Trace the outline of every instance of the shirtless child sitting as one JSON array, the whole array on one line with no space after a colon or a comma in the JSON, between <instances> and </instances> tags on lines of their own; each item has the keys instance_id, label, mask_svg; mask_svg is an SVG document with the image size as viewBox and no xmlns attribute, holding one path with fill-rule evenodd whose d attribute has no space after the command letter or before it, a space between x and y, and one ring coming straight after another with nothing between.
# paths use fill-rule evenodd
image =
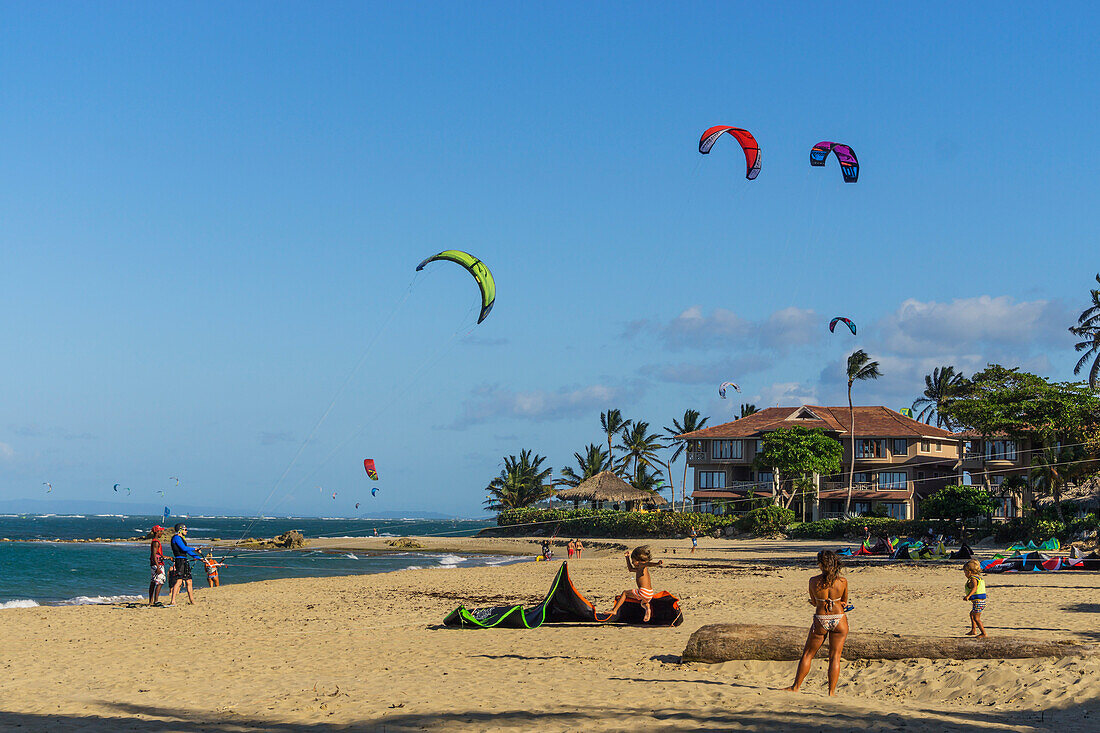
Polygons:
<instances>
[{"instance_id":1,"label":"shirtless child sitting","mask_svg":"<svg viewBox=\"0 0 1100 733\"><path fill-rule=\"evenodd\" d=\"M663 565L663 561L652 562L649 546L640 546L625 554L628 571L635 573L637 588L625 591L617 597L608 621L617 621L621 606L628 600L636 600L642 605L645 611L643 622L650 621L652 611L650 603L654 593L649 572L649 567L658 567Z\"/></svg>"}]
</instances>

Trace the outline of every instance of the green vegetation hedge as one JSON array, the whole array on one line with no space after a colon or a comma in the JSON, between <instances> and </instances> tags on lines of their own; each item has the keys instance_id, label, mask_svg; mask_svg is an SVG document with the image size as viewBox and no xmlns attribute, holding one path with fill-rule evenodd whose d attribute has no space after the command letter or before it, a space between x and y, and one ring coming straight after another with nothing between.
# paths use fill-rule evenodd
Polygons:
<instances>
[{"instance_id":1,"label":"green vegetation hedge","mask_svg":"<svg viewBox=\"0 0 1100 733\"><path fill-rule=\"evenodd\" d=\"M751 510L737 520L738 529L758 535L769 534L782 531L795 520L795 514L792 510L775 505L771 505Z\"/></svg>"},{"instance_id":2,"label":"green vegetation hedge","mask_svg":"<svg viewBox=\"0 0 1100 733\"><path fill-rule=\"evenodd\" d=\"M486 531L495 535L529 536L538 531L548 535L554 531L560 537L673 537L689 535L693 526L700 535L714 534L736 523L737 517L701 513L643 512L623 512L611 510L596 510L584 508L575 510L524 508L502 511L497 518L497 527Z\"/></svg>"}]
</instances>

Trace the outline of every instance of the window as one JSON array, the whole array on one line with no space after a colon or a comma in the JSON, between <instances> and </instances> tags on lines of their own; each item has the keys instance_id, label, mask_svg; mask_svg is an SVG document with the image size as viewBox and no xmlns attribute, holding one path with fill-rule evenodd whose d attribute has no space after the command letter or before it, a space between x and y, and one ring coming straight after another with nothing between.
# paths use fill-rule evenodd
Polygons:
<instances>
[{"instance_id":1,"label":"window","mask_svg":"<svg viewBox=\"0 0 1100 733\"><path fill-rule=\"evenodd\" d=\"M868 501L852 501L852 509L854 513L858 515L869 514L871 511L871 503Z\"/></svg>"},{"instance_id":2,"label":"window","mask_svg":"<svg viewBox=\"0 0 1100 733\"><path fill-rule=\"evenodd\" d=\"M888 503L881 503L878 505L880 509L885 511L891 518L902 520L906 519L908 506L906 503L900 503L890 502Z\"/></svg>"},{"instance_id":3,"label":"window","mask_svg":"<svg viewBox=\"0 0 1100 733\"><path fill-rule=\"evenodd\" d=\"M855 472L853 475L853 484L872 484L872 477L871 473L867 472Z\"/></svg>"},{"instance_id":4,"label":"window","mask_svg":"<svg viewBox=\"0 0 1100 733\"><path fill-rule=\"evenodd\" d=\"M903 471L901 472L882 472L878 474L878 488L881 490L907 490L907 473Z\"/></svg>"},{"instance_id":5,"label":"window","mask_svg":"<svg viewBox=\"0 0 1100 733\"><path fill-rule=\"evenodd\" d=\"M756 477L756 483L766 483L770 487L774 480L774 472L757 472Z\"/></svg>"},{"instance_id":6,"label":"window","mask_svg":"<svg viewBox=\"0 0 1100 733\"><path fill-rule=\"evenodd\" d=\"M880 458L886 457L886 441L883 439L859 439L856 443L856 457L861 459Z\"/></svg>"},{"instance_id":7,"label":"window","mask_svg":"<svg viewBox=\"0 0 1100 733\"><path fill-rule=\"evenodd\" d=\"M971 472L967 471L963 471L962 476L962 485L967 486L973 486L973 478Z\"/></svg>"},{"instance_id":8,"label":"window","mask_svg":"<svg viewBox=\"0 0 1100 733\"><path fill-rule=\"evenodd\" d=\"M908 440L904 439L893 439L893 449L892 451L895 456L908 456Z\"/></svg>"},{"instance_id":9,"label":"window","mask_svg":"<svg viewBox=\"0 0 1100 733\"><path fill-rule=\"evenodd\" d=\"M942 441L936 441L935 444L935 448L936 452L942 452L943 445Z\"/></svg>"},{"instance_id":10,"label":"window","mask_svg":"<svg viewBox=\"0 0 1100 733\"><path fill-rule=\"evenodd\" d=\"M1010 497L1004 497L994 511L994 517L1009 518L1014 516L1014 508L1013 497L1009 496Z\"/></svg>"},{"instance_id":11,"label":"window","mask_svg":"<svg viewBox=\"0 0 1100 733\"><path fill-rule=\"evenodd\" d=\"M997 440L987 442L986 447L986 456L987 460L993 460L1016 461L1017 457L1016 442L1009 440Z\"/></svg>"},{"instance_id":12,"label":"window","mask_svg":"<svg viewBox=\"0 0 1100 733\"><path fill-rule=\"evenodd\" d=\"M712 459L742 459L742 441L736 440L716 440L712 442Z\"/></svg>"},{"instance_id":13,"label":"window","mask_svg":"<svg viewBox=\"0 0 1100 733\"><path fill-rule=\"evenodd\" d=\"M918 471L917 474L917 479L922 481L925 477L925 473L922 471Z\"/></svg>"},{"instance_id":14,"label":"window","mask_svg":"<svg viewBox=\"0 0 1100 733\"><path fill-rule=\"evenodd\" d=\"M701 471L699 474L699 489L718 489L725 488L725 483L726 475L724 471Z\"/></svg>"},{"instance_id":15,"label":"window","mask_svg":"<svg viewBox=\"0 0 1100 733\"><path fill-rule=\"evenodd\" d=\"M754 452L758 454L763 451L763 439L758 439L755 441Z\"/></svg>"},{"instance_id":16,"label":"window","mask_svg":"<svg viewBox=\"0 0 1100 733\"><path fill-rule=\"evenodd\" d=\"M920 450L923 452L930 452L931 448L930 445L930 441L926 440L922 440Z\"/></svg>"}]
</instances>

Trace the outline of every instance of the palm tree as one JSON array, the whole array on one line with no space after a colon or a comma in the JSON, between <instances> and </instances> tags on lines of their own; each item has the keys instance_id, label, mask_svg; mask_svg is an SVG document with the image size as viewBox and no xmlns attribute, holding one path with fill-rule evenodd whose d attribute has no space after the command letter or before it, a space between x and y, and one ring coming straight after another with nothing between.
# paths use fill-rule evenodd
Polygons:
<instances>
[{"instance_id":1,"label":"palm tree","mask_svg":"<svg viewBox=\"0 0 1100 733\"><path fill-rule=\"evenodd\" d=\"M855 455L856 455L854 409L852 401L852 387L855 381L862 381L870 379L876 379L882 375L877 361L871 361L869 356L864 350L860 349L850 355L847 361L848 397L850 415L851 437L851 457L845 509L846 516L850 511L853 487Z\"/></svg>"},{"instance_id":2,"label":"palm tree","mask_svg":"<svg viewBox=\"0 0 1100 733\"><path fill-rule=\"evenodd\" d=\"M740 409L740 413L739 418L743 418L755 413L759 411L758 410L755 404L747 403L742 403Z\"/></svg>"},{"instance_id":3,"label":"palm tree","mask_svg":"<svg viewBox=\"0 0 1100 733\"><path fill-rule=\"evenodd\" d=\"M942 411L943 403L956 392L962 383L964 378L961 373L956 373L953 366L936 367L932 374L925 376L926 388L921 396L912 403L912 411L917 414L917 419L931 425L934 419L937 426L949 430L953 427L950 419Z\"/></svg>"},{"instance_id":4,"label":"palm tree","mask_svg":"<svg viewBox=\"0 0 1100 733\"><path fill-rule=\"evenodd\" d=\"M1092 389L1100 389L1100 288L1091 290L1092 304L1080 314L1077 325L1069 328L1070 332L1074 335L1084 339L1074 345L1077 352L1085 351L1074 368L1074 375L1079 374L1091 358L1092 362L1089 372L1089 384ZM1100 274L1096 274L1096 280L1100 285Z\"/></svg>"},{"instance_id":5,"label":"palm tree","mask_svg":"<svg viewBox=\"0 0 1100 733\"><path fill-rule=\"evenodd\" d=\"M1067 484L1076 481L1092 472L1096 468L1089 468L1088 454L1084 447L1077 445L1062 447L1058 443L1047 444L1033 456L1031 474L1034 486L1042 492L1050 495L1053 500L1058 521L1065 522L1061 505L1062 492Z\"/></svg>"},{"instance_id":6,"label":"palm tree","mask_svg":"<svg viewBox=\"0 0 1100 733\"><path fill-rule=\"evenodd\" d=\"M569 466L562 469L562 479L556 483L572 487L578 486L584 481L603 471L613 470L613 466L607 453L602 447L590 443L586 448L586 452L584 456L579 453L573 453L579 468L579 473Z\"/></svg>"},{"instance_id":7,"label":"palm tree","mask_svg":"<svg viewBox=\"0 0 1100 733\"><path fill-rule=\"evenodd\" d=\"M542 469L541 465L546 459L528 450L521 450L520 457L510 455L504 458L505 467L498 476L492 480L486 489L489 495L484 503L488 511L498 511L525 507L550 496L552 492L549 480L552 468Z\"/></svg>"},{"instance_id":8,"label":"palm tree","mask_svg":"<svg viewBox=\"0 0 1100 733\"><path fill-rule=\"evenodd\" d=\"M644 421L630 424L622 433L622 444L615 446L625 452L621 466L624 470L627 464L633 459L634 465L633 476L637 478L642 466L650 466L661 463L657 457L657 452L665 447L660 442L660 434L648 434L649 423Z\"/></svg>"},{"instance_id":9,"label":"palm tree","mask_svg":"<svg viewBox=\"0 0 1100 733\"><path fill-rule=\"evenodd\" d=\"M607 437L608 453L609 460L614 461L612 443L615 436L625 431L631 424L631 420L624 420L619 409L612 409L601 413L600 418L602 428Z\"/></svg>"},{"instance_id":10,"label":"palm tree","mask_svg":"<svg viewBox=\"0 0 1100 733\"><path fill-rule=\"evenodd\" d=\"M659 490L663 485L661 478L662 474L659 470L652 472L643 467L640 473L634 476L629 482L632 487L643 490L659 494Z\"/></svg>"},{"instance_id":11,"label":"palm tree","mask_svg":"<svg viewBox=\"0 0 1100 733\"><path fill-rule=\"evenodd\" d=\"M685 411L682 422L674 419L671 427L664 427L665 431L673 441L674 451L669 462L670 469L669 474L670 484L672 483L671 474L671 464L677 460L687 447L687 441L681 440L676 440L676 436L702 429L708 421L709 417L700 418L699 411L689 409ZM686 476L689 462L685 459L681 492L682 496L681 511L686 511ZM673 503L675 500L675 490L673 485L672 490Z\"/></svg>"}]
</instances>

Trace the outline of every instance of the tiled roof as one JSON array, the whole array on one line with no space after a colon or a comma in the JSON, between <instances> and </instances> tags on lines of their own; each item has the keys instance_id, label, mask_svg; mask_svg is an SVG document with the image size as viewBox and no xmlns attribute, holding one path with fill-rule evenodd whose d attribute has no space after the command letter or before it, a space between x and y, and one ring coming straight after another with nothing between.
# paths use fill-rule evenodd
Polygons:
<instances>
[{"instance_id":1,"label":"tiled roof","mask_svg":"<svg viewBox=\"0 0 1100 733\"><path fill-rule=\"evenodd\" d=\"M847 435L850 418L847 406L833 407L807 405L802 407L778 407L768 408L735 421L676 436L683 439L724 439L759 437L764 433L797 425ZM912 437L943 439L952 439L958 436L949 431L922 423L883 406L856 406L854 410L856 434L861 436Z\"/></svg>"}]
</instances>

